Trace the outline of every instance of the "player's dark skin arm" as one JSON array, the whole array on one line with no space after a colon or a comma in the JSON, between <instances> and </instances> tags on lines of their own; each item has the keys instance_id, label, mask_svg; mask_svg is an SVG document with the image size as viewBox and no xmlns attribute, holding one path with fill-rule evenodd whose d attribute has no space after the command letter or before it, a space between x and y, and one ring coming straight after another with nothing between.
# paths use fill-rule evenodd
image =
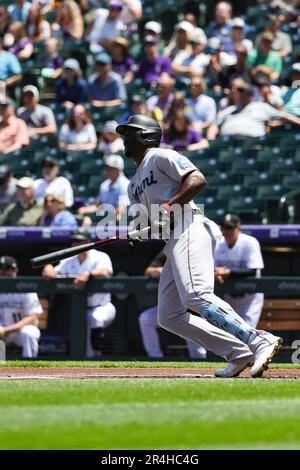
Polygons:
<instances>
[{"instance_id":1,"label":"player's dark skin arm","mask_svg":"<svg viewBox=\"0 0 300 470\"><path fill-rule=\"evenodd\" d=\"M206 180L203 174L198 170L193 170L193 171L184 176L182 180L182 184L177 194L170 200L169 200L167 204L170 205L178 204L182 206L190 201L204 188L206 184Z\"/></svg>"}]
</instances>

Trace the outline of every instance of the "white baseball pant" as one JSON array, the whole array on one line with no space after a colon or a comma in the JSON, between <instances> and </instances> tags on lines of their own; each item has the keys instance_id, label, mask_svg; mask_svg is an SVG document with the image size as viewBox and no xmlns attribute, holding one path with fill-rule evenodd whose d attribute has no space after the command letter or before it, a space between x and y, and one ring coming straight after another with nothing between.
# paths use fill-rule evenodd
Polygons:
<instances>
[{"instance_id":1,"label":"white baseball pant","mask_svg":"<svg viewBox=\"0 0 300 470\"><path fill-rule=\"evenodd\" d=\"M115 318L116 314L116 308L112 303L108 303L108 304L100 306L89 308L88 309L87 337L87 345L86 354L87 358L95 357L98 353L92 348L91 339L91 329L96 328L100 328L104 329L108 327L112 323Z\"/></svg>"},{"instance_id":2,"label":"white baseball pant","mask_svg":"<svg viewBox=\"0 0 300 470\"><path fill-rule=\"evenodd\" d=\"M14 344L22 348L22 358L36 358L38 355L38 343L41 334L39 328L34 325L26 325L19 330L20 331L10 333L5 339L5 343L8 345L10 344Z\"/></svg>"},{"instance_id":3,"label":"white baseball pant","mask_svg":"<svg viewBox=\"0 0 300 470\"><path fill-rule=\"evenodd\" d=\"M157 305L142 312L139 317L139 322L142 339L144 348L148 356L154 358L163 358L164 356L160 346L159 336L157 330L159 326L157 318ZM206 358L206 351L203 347L198 345L192 341L186 340L190 358L195 359L202 359Z\"/></svg>"},{"instance_id":4,"label":"white baseball pant","mask_svg":"<svg viewBox=\"0 0 300 470\"><path fill-rule=\"evenodd\" d=\"M178 240L171 238L166 245L164 250L167 257L160 280L158 298L158 321L160 326L182 337L193 341L218 355L223 357L229 362L237 363L245 362L245 358L253 359L252 353L246 343L253 332L250 326L245 323L228 304L214 294L214 266L213 253L215 246L215 240L210 220L205 223L201 217L195 216L194 220L184 231ZM245 338L244 342L232 334L239 334ZM210 322L198 315L206 316ZM189 313L186 309L193 311L197 314ZM222 326L216 327L211 322ZM233 333L229 333L229 328Z\"/></svg>"}]
</instances>

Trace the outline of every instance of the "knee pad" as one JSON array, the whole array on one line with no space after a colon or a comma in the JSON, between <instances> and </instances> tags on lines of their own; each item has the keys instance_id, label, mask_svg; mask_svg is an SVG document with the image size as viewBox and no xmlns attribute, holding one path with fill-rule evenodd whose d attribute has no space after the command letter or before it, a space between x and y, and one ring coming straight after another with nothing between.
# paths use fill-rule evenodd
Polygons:
<instances>
[{"instance_id":1,"label":"knee pad","mask_svg":"<svg viewBox=\"0 0 300 470\"><path fill-rule=\"evenodd\" d=\"M103 349L104 341L104 329L102 328L95 328L91 329L91 340L92 348L96 351L100 351Z\"/></svg>"}]
</instances>

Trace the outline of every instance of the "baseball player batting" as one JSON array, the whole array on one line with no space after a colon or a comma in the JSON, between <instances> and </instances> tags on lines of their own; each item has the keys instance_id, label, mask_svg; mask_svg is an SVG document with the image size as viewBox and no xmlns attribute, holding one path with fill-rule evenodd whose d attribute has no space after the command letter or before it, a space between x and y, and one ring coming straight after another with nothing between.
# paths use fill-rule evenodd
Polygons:
<instances>
[{"instance_id":1,"label":"baseball player batting","mask_svg":"<svg viewBox=\"0 0 300 470\"><path fill-rule=\"evenodd\" d=\"M188 211L183 213L183 229L179 237L175 237L173 232L167 241L164 249L167 259L160 278L158 296L158 321L160 326L225 358L229 363L219 376L226 377L236 377L251 363L251 377L260 377L282 344L282 338L275 336L268 332L253 328L238 315L229 304L214 294L214 264L213 255L217 239L222 235L215 223L205 217L193 201L193 197L203 189L206 183L204 176L195 165L184 156L172 150L159 148L162 132L158 122L144 115L131 115L125 123L117 127L117 132L124 137L125 156L133 159L137 165L137 170L128 187L128 193L131 204L142 204L150 215L152 204L162 205L166 215L174 213L174 206L188 207Z\"/></svg>"}]
</instances>

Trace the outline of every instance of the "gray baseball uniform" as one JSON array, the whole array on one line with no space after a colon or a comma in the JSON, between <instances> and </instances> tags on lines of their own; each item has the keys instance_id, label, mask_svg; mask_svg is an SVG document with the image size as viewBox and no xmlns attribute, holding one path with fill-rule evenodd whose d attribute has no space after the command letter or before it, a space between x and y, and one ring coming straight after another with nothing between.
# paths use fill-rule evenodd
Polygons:
<instances>
[{"instance_id":1,"label":"gray baseball uniform","mask_svg":"<svg viewBox=\"0 0 300 470\"><path fill-rule=\"evenodd\" d=\"M214 266L213 253L217 240L221 238L221 233L216 224L200 214L190 216L196 205L191 201L187 206L187 212L184 216L184 228L179 238L175 238L174 233L166 244L164 252L168 256L159 282L158 319L160 326L182 337L208 349L234 363L245 362L246 358L252 359L252 353L247 345L254 330L242 320L226 302L220 299L213 293L214 285ZM128 193L131 204L139 203L144 205L151 215L151 204L164 204L177 194L181 186L183 177L192 171L198 170L186 157L174 151L160 148L151 148L147 152L129 185ZM197 314L188 313L189 309Z\"/></svg>"}]
</instances>

